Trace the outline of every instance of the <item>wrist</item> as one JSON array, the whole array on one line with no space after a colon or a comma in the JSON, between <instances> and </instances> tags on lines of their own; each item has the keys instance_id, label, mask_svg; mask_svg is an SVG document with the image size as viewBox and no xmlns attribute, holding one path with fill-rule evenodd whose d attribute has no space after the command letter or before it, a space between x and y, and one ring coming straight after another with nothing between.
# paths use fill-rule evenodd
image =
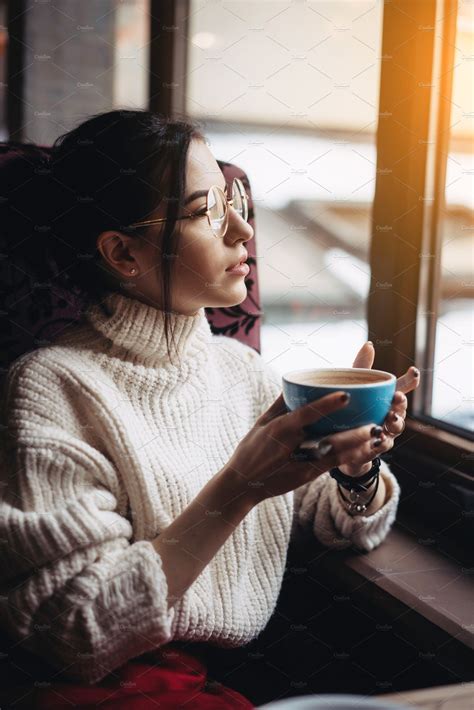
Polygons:
<instances>
[{"instance_id":1,"label":"wrist","mask_svg":"<svg viewBox=\"0 0 474 710\"><path fill-rule=\"evenodd\" d=\"M227 511L242 518L254 508L260 501L257 490L251 488L247 479L237 472L231 467L225 466L212 480L217 488L223 510Z\"/></svg>"}]
</instances>

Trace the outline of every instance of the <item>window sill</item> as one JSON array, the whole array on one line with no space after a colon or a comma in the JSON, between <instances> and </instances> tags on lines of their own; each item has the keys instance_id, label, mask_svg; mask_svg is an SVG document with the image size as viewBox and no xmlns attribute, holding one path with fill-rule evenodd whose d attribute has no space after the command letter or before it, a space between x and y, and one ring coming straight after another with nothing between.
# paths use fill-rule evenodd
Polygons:
<instances>
[{"instance_id":1,"label":"window sill","mask_svg":"<svg viewBox=\"0 0 474 710\"><path fill-rule=\"evenodd\" d=\"M474 606L472 602L474 595L474 567L462 567L455 559L428 547L431 539L415 537L409 534L395 524L384 542L371 552L361 553L349 551L344 555L343 563L347 569L351 570L391 596L397 599L436 626L442 629L469 648L474 650Z\"/></svg>"}]
</instances>

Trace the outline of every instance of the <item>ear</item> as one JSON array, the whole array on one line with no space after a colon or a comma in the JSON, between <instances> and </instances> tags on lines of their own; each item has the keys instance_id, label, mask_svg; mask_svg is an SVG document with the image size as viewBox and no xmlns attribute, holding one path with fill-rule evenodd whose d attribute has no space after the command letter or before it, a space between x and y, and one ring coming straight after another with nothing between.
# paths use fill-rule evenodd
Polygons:
<instances>
[{"instance_id":1,"label":"ear","mask_svg":"<svg viewBox=\"0 0 474 710\"><path fill-rule=\"evenodd\" d=\"M133 265L134 261L129 249L131 238L117 230L106 230L99 235L97 239L97 249L101 254L107 267L117 276L127 276L131 265Z\"/></svg>"},{"instance_id":2,"label":"ear","mask_svg":"<svg viewBox=\"0 0 474 710\"><path fill-rule=\"evenodd\" d=\"M352 366L352 367L365 368L372 368L374 362L375 356L375 350L372 341L367 341L361 348L357 354Z\"/></svg>"}]
</instances>

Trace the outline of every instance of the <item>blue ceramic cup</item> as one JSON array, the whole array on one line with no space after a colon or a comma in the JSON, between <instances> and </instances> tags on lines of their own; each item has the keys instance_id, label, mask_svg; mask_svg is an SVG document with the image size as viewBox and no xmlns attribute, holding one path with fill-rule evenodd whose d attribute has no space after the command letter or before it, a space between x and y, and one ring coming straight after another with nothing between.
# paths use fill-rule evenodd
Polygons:
<instances>
[{"instance_id":1,"label":"blue ceramic cup","mask_svg":"<svg viewBox=\"0 0 474 710\"><path fill-rule=\"evenodd\" d=\"M336 391L345 391L351 395L350 402L338 410L305 427L309 440L373 423L381 425L389 411L396 387L396 376L388 372L364 368L312 368L292 371L283 375L283 397L288 410L292 411L308 403Z\"/></svg>"}]
</instances>

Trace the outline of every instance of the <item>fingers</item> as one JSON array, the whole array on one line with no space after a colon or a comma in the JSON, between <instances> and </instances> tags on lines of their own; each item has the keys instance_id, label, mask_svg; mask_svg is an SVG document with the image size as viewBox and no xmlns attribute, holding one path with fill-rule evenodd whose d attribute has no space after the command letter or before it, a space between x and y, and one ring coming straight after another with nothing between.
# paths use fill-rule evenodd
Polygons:
<instances>
[{"instance_id":1,"label":"fingers","mask_svg":"<svg viewBox=\"0 0 474 710\"><path fill-rule=\"evenodd\" d=\"M384 422L385 430L386 431L395 436L401 434L405 426L404 421L406 417L407 403L407 399L404 393L400 391L396 391L392 400L392 406L386 417Z\"/></svg>"},{"instance_id":2,"label":"fingers","mask_svg":"<svg viewBox=\"0 0 474 710\"><path fill-rule=\"evenodd\" d=\"M407 398L405 394L417 388L420 379L419 372L415 367L410 367L404 375L397 379L397 389L392 399L391 408L386 417L384 422L385 432L392 436L398 436L403 432L405 425L405 421L407 409Z\"/></svg>"},{"instance_id":3,"label":"fingers","mask_svg":"<svg viewBox=\"0 0 474 710\"><path fill-rule=\"evenodd\" d=\"M408 402L407 398L403 392L397 389L393 395L391 408L403 415L406 411Z\"/></svg>"},{"instance_id":4,"label":"fingers","mask_svg":"<svg viewBox=\"0 0 474 710\"><path fill-rule=\"evenodd\" d=\"M332 444L334 453L337 455L356 448L365 446L368 444L374 448L374 443L384 438L381 425L370 424L364 426L352 429L345 432L340 432L336 434L328 436L323 440Z\"/></svg>"},{"instance_id":5,"label":"fingers","mask_svg":"<svg viewBox=\"0 0 474 710\"><path fill-rule=\"evenodd\" d=\"M419 384L420 378L420 374L418 369L414 367L409 367L405 374L398 378L397 379L396 389L403 393L407 393L415 389Z\"/></svg>"},{"instance_id":6,"label":"fingers","mask_svg":"<svg viewBox=\"0 0 474 710\"><path fill-rule=\"evenodd\" d=\"M358 353L351 367L362 368L372 368L374 362L375 356L375 350L372 341L367 341L361 348Z\"/></svg>"},{"instance_id":7,"label":"fingers","mask_svg":"<svg viewBox=\"0 0 474 710\"><path fill-rule=\"evenodd\" d=\"M342 451L337 455L338 465L350 464L360 468L365 463L372 461L375 457L387 452L393 447L394 443L393 437L385 437L378 446L374 447L373 444L373 440L367 441L363 445L353 449L346 449Z\"/></svg>"},{"instance_id":8,"label":"fingers","mask_svg":"<svg viewBox=\"0 0 474 710\"><path fill-rule=\"evenodd\" d=\"M388 435L397 436L403 432L405 424L404 425L405 416L398 413L392 409L388 414L384 422L384 432L390 434Z\"/></svg>"},{"instance_id":9,"label":"fingers","mask_svg":"<svg viewBox=\"0 0 474 710\"><path fill-rule=\"evenodd\" d=\"M303 427L307 426L336 411L346 406L350 400L350 395L341 390L322 397L302 406L295 410L286 414L284 421L285 428L288 427L294 432L299 435Z\"/></svg>"},{"instance_id":10,"label":"fingers","mask_svg":"<svg viewBox=\"0 0 474 710\"><path fill-rule=\"evenodd\" d=\"M287 413L288 409L286 405L283 396L282 392L278 397L272 404L257 420L257 424L263 425L280 415Z\"/></svg>"},{"instance_id":11,"label":"fingers","mask_svg":"<svg viewBox=\"0 0 474 710\"><path fill-rule=\"evenodd\" d=\"M303 442L294 452L304 460L306 456L310 460L318 461L327 456L333 456L337 457L348 452L354 452L354 448L358 450L364 447L372 449L372 457L373 459L379 450L382 443L385 439L381 426L372 424L327 436L318 441L309 441Z\"/></svg>"}]
</instances>

